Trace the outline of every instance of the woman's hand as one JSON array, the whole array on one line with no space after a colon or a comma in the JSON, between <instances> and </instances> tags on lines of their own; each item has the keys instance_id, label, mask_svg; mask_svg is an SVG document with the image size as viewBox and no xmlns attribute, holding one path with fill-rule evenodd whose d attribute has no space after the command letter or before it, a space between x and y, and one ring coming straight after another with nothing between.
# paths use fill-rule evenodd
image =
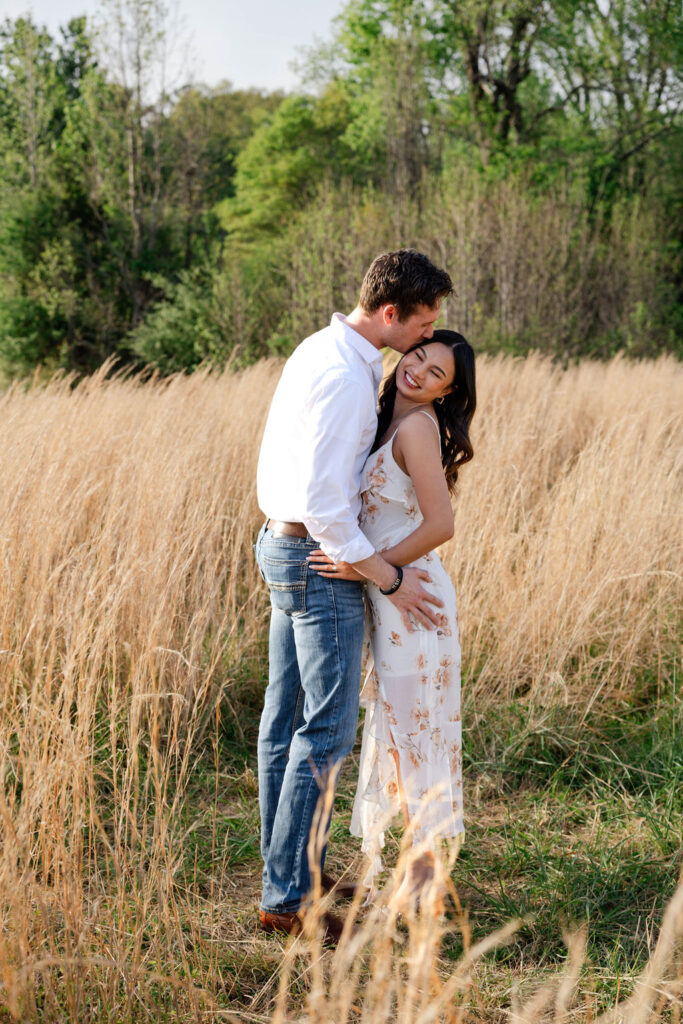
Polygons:
<instances>
[{"instance_id":1,"label":"woman's hand","mask_svg":"<svg viewBox=\"0 0 683 1024\"><path fill-rule=\"evenodd\" d=\"M309 565L320 575L326 578L333 579L338 579L350 581L364 581L365 577L354 569L350 563L344 562L335 562L320 549L314 549L308 557Z\"/></svg>"}]
</instances>

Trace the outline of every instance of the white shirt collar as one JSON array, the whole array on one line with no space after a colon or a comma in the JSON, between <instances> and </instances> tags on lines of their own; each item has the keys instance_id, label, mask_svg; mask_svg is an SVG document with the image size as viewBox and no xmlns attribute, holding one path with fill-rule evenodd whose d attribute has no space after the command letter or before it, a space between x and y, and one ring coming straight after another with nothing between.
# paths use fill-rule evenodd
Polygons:
<instances>
[{"instance_id":1,"label":"white shirt collar","mask_svg":"<svg viewBox=\"0 0 683 1024\"><path fill-rule=\"evenodd\" d=\"M383 362L381 352L370 342L351 327L342 313L334 312L332 317L330 325L337 339L342 340L351 345L371 367L374 376L381 379Z\"/></svg>"}]
</instances>

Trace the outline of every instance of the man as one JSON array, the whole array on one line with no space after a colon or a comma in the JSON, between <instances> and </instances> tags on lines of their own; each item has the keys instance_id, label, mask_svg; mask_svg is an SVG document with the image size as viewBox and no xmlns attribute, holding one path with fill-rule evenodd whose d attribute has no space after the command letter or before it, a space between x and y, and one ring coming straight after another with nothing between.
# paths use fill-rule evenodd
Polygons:
<instances>
[{"instance_id":1,"label":"man","mask_svg":"<svg viewBox=\"0 0 683 1024\"><path fill-rule=\"evenodd\" d=\"M377 395L382 373L381 348L387 346L402 353L423 339L431 338L442 299L453 290L449 276L413 249L378 255L364 277L357 308L347 317L334 313L330 326L307 338L287 361L271 405L258 463L258 501L267 519L256 544L257 562L271 593L270 668L258 744L259 783L264 870L260 923L265 930L299 931L310 885L307 848L322 777L352 749L357 724L364 609L360 583L322 578L308 566L307 557L317 546L336 561L346 561L390 595L410 630L411 619L430 629L437 619L431 604L442 604L422 587L423 571L392 566L377 553L358 527L360 474L375 437ZM323 921L328 942L337 940L343 924L330 914Z\"/></svg>"}]
</instances>

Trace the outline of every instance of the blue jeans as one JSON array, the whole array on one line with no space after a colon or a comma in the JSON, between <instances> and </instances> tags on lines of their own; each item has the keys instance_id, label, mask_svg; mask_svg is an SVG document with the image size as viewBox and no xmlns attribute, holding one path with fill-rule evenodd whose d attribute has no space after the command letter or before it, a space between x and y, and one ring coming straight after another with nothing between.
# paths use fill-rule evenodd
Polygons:
<instances>
[{"instance_id":1,"label":"blue jeans","mask_svg":"<svg viewBox=\"0 0 683 1024\"><path fill-rule=\"evenodd\" d=\"M311 886L307 846L319 793L319 780L353 748L357 725L364 612L360 583L324 579L309 567L305 557L318 545L310 538L276 536L263 526L256 544L256 561L271 593L271 615L269 653L269 678L258 738L258 772L261 818L261 850L264 863L262 909L272 912L297 911Z\"/></svg>"}]
</instances>

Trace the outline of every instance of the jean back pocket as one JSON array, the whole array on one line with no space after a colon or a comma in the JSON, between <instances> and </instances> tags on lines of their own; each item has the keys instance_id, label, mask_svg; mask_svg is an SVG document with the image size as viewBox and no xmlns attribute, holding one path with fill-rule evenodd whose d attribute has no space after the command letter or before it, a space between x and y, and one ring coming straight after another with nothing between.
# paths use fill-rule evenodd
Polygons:
<instances>
[{"instance_id":1,"label":"jean back pocket","mask_svg":"<svg viewBox=\"0 0 683 1024\"><path fill-rule=\"evenodd\" d=\"M303 551L300 545L275 544L263 539L257 546L257 561L261 574L269 588L273 607L291 614L305 611L306 583L308 564L305 557L307 550Z\"/></svg>"}]
</instances>

